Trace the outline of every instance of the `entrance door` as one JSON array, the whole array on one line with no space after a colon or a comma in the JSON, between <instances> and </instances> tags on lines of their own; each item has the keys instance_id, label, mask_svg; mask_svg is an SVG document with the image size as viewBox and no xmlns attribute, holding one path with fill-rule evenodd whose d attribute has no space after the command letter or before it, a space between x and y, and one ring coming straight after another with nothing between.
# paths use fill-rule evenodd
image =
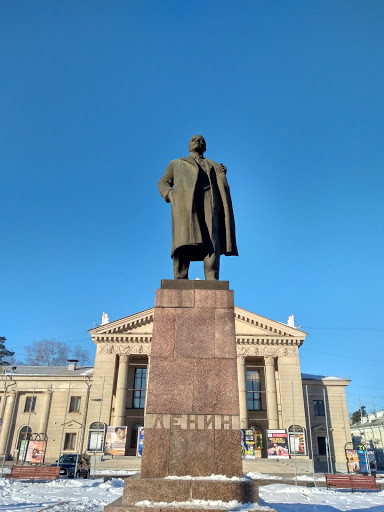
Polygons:
<instances>
[{"instance_id":1,"label":"entrance door","mask_svg":"<svg viewBox=\"0 0 384 512\"><path fill-rule=\"evenodd\" d=\"M254 432L255 446L255 458L261 458L262 456L262 432L261 427L257 425L254 425L250 427Z\"/></svg>"}]
</instances>

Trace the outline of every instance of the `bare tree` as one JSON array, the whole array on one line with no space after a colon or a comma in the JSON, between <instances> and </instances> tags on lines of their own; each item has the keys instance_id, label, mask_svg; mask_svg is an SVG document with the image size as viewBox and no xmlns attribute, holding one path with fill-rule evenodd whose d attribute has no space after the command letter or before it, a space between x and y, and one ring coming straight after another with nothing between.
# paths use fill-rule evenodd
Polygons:
<instances>
[{"instance_id":1,"label":"bare tree","mask_svg":"<svg viewBox=\"0 0 384 512\"><path fill-rule=\"evenodd\" d=\"M54 339L42 339L44 340L35 341L30 345L25 347L27 356L26 360L26 364L32 366L65 366L68 359L77 359L82 366L86 366L90 364L90 354L88 350L81 347L81 345L76 345L73 349L66 343L57 341Z\"/></svg>"},{"instance_id":2,"label":"bare tree","mask_svg":"<svg viewBox=\"0 0 384 512\"><path fill-rule=\"evenodd\" d=\"M88 350L81 347L81 345L76 345L73 350L72 353L72 358L78 360L80 365L83 366L87 366L91 364L91 360L89 351Z\"/></svg>"},{"instance_id":3,"label":"bare tree","mask_svg":"<svg viewBox=\"0 0 384 512\"><path fill-rule=\"evenodd\" d=\"M70 354L70 349L68 345L62 342L59 342L54 339L44 339L39 341L35 341L29 346L25 347L27 355L27 365L34 366L59 366L66 365Z\"/></svg>"}]
</instances>

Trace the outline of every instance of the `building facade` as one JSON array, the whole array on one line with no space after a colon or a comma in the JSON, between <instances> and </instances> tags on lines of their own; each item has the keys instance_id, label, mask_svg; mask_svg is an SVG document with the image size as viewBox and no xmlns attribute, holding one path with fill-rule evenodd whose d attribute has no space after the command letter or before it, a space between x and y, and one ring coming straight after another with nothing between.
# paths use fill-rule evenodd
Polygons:
<instances>
[{"instance_id":1,"label":"building facade","mask_svg":"<svg viewBox=\"0 0 384 512\"><path fill-rule=\"evenodd\" d=\"M54 460L65 451L87 452L102 455L106 426L127 426L126 455L136 455L138 429L144 425L146 388L149 375L154 307L136 314L111 322L103 314L103 324L89 331L96 348L95 365L91 368L78 367L72 362L66 367L32 367L6 368L3 374L3 389L1 401L3 423L0 438L0 456L18 459L21 441L32 434L39 433L47 437L46 462ZM235 319L241 428L252 428L255 432L257 457L267 457L267 429L286 429L290 443L290 451L298 463L307 466L315 462L318 469L326 469L331 461L334 469L345 470L344 444L351 440L344 387L349 384L349 380L301 374L299 350L307 334L293 326L274 321L235 306Z\"/></svg>"}]
</instances>

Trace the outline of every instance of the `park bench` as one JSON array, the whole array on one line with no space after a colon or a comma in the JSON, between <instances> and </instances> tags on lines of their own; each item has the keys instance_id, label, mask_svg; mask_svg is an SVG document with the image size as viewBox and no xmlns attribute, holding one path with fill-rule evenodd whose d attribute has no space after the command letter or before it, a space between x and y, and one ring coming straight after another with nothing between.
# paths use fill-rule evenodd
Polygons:
<instances>
[{"instance_id":1,"label":"park bench","mask_svg":"<svg viewBox=\"0 0 384 512\"><path fill-rule=\"evenodd\" d=\"M359 489L368 489L380 491L380 488L377 484L374 476L367 476L351 474L347 475L331 474L326 474L326 484L327 488L347 488L352 489L352 491Z\"/></svg>"},{"instance_id":2,"label":"park bench","mask_svg":"<svg viewBox=\"0 0 384 512\"><path fill-rule=\"evenodd\" d=\"M59 477L60 473L60 467L46 466L13 466L10 474L9 478L14 479L26 479L34 481L35 480L55 480Z\"/></svg>"}]
</instances>

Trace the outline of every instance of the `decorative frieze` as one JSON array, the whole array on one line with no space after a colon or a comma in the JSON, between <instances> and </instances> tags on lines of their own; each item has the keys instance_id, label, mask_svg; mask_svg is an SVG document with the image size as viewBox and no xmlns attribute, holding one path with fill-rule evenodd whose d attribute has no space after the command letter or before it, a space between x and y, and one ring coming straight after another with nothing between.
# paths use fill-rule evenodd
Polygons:
<instances>
[{"instance_id":1,"label":"decorative frieze","mask_svg":"<svg viewBox=\"0 0 384 512\"><path fill-rule=\"evenodd\" d=\"M251 346L244 346L237 344L237 355L247 357L255 357L259 356L266 357L268 356L273 357L293 356L297 355L297 348L295 347L264 346L259 346L255 345Z\"/></svg>"},{"instance_id":2,"label":"decorative frieze","mask_svg":"<svg viewBox=\"0 0 384 512\"><path fill-rule=\"evenodd\" d=\"M130 343L120 344L112 344L108 343L108 344L99 345L99 353L104 354L130 355L133 354L142 354L149 355L151 351L151 345L148 343L134 344Z\"/></svg>"}]
</instances>

